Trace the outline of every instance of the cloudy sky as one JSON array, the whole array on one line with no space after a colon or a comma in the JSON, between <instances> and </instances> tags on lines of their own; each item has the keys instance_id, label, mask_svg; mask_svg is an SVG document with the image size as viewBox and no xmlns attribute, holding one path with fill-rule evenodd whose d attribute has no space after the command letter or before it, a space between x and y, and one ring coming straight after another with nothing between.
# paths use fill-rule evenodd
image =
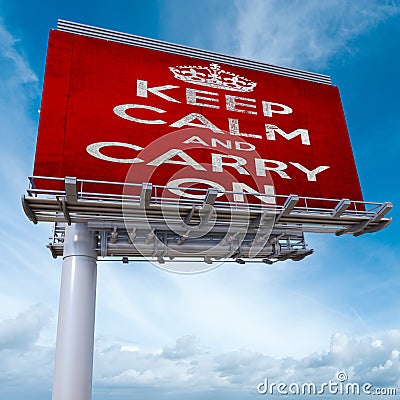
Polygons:
<instances>
[{"instance_id":1,"label":"cloudy sky","mask_svg":"<svg viewBox=\"0 0 400 400\"><path fill-rule=\"evenodd\" d=\"M400 391L400 248L398 155L400 148L399 130L400 126L400 1L251 0L155 1L101 2L2 0L0 4L0 173L1 179L0 218L0 398L9 400L32 399L50 399L56 330L61 260L53 260L45 247L51 230L51 225L29 223L21 210L19 198L27 186L27 177L32 170L48 31L55 26L59 18L286 66L328 74L340 89L364 195L369 201L393 201L393 224L385 231L356 238L309 235L308 241L316 253L300 263L284 262L272 266L227 264L204 275L186 276L169 274L146 263L124 265L115 263L99 263L93 399L225 399L251 399L257 397L256 385L265 378L275 382L328 382L339 371L345 371L353 382L369 382L376 386L397 386Z\"/></svg>"}]
</instances>

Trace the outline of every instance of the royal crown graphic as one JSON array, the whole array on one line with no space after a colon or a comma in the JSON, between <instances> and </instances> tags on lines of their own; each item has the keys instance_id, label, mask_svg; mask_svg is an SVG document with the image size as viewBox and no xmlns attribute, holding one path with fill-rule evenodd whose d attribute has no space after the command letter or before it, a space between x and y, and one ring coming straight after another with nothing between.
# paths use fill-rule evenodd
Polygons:
<instances>
[{"instance_id":1,"label":"royal crown graphic","mask_svg":"<svg viewBox=\"0 0 400 400\"><path fill-rule=\"evenodd\" d=\"M216 63L212 63L208 66L185 66L169 67L170 71L173 72L175 78L188 83L226 90L242 92L252 92L257 84L246 78L224 70Z\"/></svg>"}]
</instances>

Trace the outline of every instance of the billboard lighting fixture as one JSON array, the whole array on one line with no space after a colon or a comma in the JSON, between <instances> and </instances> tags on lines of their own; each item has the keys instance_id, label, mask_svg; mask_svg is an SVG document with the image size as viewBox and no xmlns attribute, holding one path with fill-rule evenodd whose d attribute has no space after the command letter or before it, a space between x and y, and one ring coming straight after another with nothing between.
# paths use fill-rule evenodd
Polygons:
<instances>
[{"instance_id":1,"label":"billboard lighting fixture","mask_svg":"<svg viewBox=\"0 0 400 400\"><path fill-rule=\"evenodd\" d=\"M165 261L163 257L162 256L158 256L160 257L157 257L157 262L160 264L165 264Z\"/></svg>"},{"instance_id":2,"label":"billboard lighting fixture","mask_svg":"<svg viewBox=\"0 0 400 400\"><path fill-rule=\"evenodd\" d=\"M239 258L238 257L235 261L237 261L235 262L242 265L246 263L245 262L243 259Z\"/></svg>"},{"instance_id":3,"label":"billboard lighting fixture","mask_svg":"<svg viewBox=\"0 0 400 400\"><path fill-rule=\"evenodd\" d=\"M262 259L262 262L269 265L272 265L274 262L267 258L263 258L265 259Z\"/></svg>"},{"instance_id":4,"label":"billboard lighting fixture","mask_svg":"<svg viewBox=\"0 0 400 400\"><path fill-rule=\"evenodd\" d=\"M212 264L213 262L213 261L210 257L206 256L205 258L204 256L204 262L207 264Z\"/></svg>"},{"instance_id":5,"label":"billboard lighting fixture","mask_svg":"<svg viewBox=\"0 0 400 400\"><path fill-rule=\"evenodd\" d=\"M117 244L118 238L118 234L117 227L114 227L112 232L111 233L111 243L115 244L116 242Z\"/></svg>"},{"instance_id":6,"label":"billboard lighting fixture","mask_svg":"<svg viewBox=\"0 0 400 400\"><path fill-rule=\"evenodd\" d=\"M124 264L128 264L129 262L129 261L128 257L122 257L122 263Z\"/></svg>"}]
</instances>

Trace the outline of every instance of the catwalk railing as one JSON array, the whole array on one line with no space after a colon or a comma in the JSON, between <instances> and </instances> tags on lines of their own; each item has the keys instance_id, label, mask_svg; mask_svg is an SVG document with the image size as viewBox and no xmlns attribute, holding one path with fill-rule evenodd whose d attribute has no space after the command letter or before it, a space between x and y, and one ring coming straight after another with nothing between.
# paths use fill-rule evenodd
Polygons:
<instances>
[{"instance_id":1,"label":"catwalk railing","mask_svg":"<svg viewBox=\"0 0 400 400\"><path fill-rule=\"evenodd\" d=\"M254 192L250 193L227 191L221 192L214 188L204 189L153 185L149 183L137 184L76 179L72 177L58 178L31 176L26 195L22 196L22 205L27 216L34 223L42 221L57 223L54 236L50 248L54 256L62 255L62 225L77 222L86 222L89 228L98 232L98 254L103 256L154 257L158 258L166 256L174 259L187 256L204 258L204 254L215 259L236 258L246 258L270 260L299 259L310 253L304 240L304 232L347 234L359 235L378 231L386 227L392 220L385 215L394 207L388 202L383 203L307 197L294 195L273 195ZM301 243L300 247L293 247L291 243ZM192 198L185 198L189 192Z\"/></svg>"}]
</instances>

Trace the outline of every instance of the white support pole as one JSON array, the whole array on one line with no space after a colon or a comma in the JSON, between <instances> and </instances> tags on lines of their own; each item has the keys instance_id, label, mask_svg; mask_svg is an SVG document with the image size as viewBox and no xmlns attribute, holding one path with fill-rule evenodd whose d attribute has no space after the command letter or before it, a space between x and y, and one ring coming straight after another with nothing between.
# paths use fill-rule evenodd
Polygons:
<instances>
[{"instance_id":1,"label":"white support pole","mask_svg":"<svg viewBox=\"0 0 400 400\"><path fill-rule=\"evenodd\" d=\"M93 233L88 230L87 223L74 223L66 227L62 271L57 334L52 400L90 400L92 395L92 381L93 359L95 312L97 265L97 258Z\"/></svg>"}]
</instances>

